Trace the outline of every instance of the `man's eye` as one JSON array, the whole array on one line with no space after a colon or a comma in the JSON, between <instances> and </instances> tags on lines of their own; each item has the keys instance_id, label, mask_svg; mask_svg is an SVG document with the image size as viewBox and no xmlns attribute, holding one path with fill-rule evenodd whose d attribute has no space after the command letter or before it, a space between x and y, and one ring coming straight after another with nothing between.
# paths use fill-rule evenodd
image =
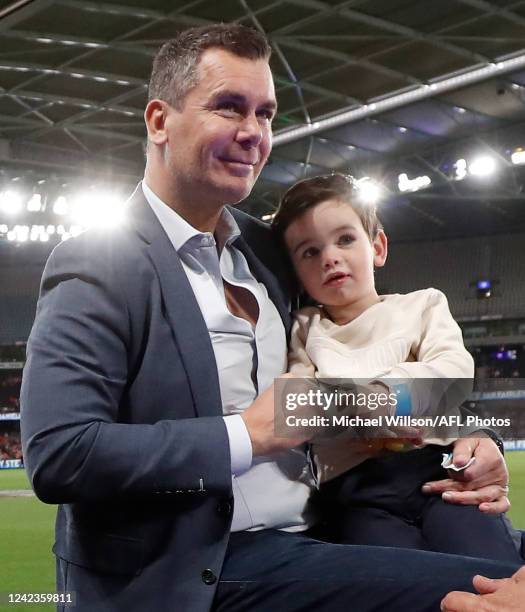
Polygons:
<instances>
[{"instance_id":1,"label":"man's eye","mask_svg":"<svg viewBox=\"0 0 525 612\"><path fill-rule=\"evenodd\" d=\"M230 115L237 114L240 112L238 106L233 103L225 102L226 103L221 103L217 106L217 110Z\"/></svg>"},{"instance_id":2,"label":"man's eye","mask_svg":"<svg viewBox=\"0 0 525 612\"><path fill-rule=\"evenodd\" d=\"M258 116L270 122L273 120L274 116L274 115L273 111L269 110L263 110L259 112L258 111Z\"/></svg>"},{"instance_id":3,"label":"man's eye","mask_svg":"<svg viewBox=\"0 0 525 612\"><path fill-rule=\"evenodd\" d=\"M352 243L354 240L353 236L349 234L344 234L340 236L338 240L338 244L344 245L348 245Z\"/></svg>"}]
</instances>

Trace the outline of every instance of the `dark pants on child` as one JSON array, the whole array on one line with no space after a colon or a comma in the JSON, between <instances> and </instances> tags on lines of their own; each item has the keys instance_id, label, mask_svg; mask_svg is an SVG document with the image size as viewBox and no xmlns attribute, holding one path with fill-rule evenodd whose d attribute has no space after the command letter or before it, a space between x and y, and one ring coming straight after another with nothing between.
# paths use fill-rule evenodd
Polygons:
<instances>
[{"instance_id":1,"label":"dark pants on child","mask_svg":"<svg viewBox=\"0 0 525 612\"><path fill-rule=\"evenodd\" d=\"M448 447L429 446L403 453L390 452L380 457L370 459L321 486L320 497L328 538L332 541L348 544L370 545L409 548L478 557L523 564L521 552L521 532L514 530L505 514L490 515L480 512L476 506L463 506L446 503L438 495L426 495L421 492L421 485L428 481L446 478L448 473L441 467L442 453L450 451Z\"/></svg>"}]
</instances>

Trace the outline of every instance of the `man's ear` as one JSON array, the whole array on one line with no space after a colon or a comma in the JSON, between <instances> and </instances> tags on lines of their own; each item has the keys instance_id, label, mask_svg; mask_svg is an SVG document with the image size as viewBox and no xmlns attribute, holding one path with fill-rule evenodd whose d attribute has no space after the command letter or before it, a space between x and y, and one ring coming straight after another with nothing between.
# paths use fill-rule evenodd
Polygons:
<instances>
[{"instance_id":1,"label":"man's ear","mask_svg":"<svg viewBox=\"0 0 525 612\"><path fill-rule=\"evenodd\" d=\"M169 106L166 102L158 99L151 99L148 103L145 109L144 118L148 134L148 141L158 145L164 145L167 139L166 122L168 116Z\"/></svg>"},{"instance_id":2,"label":"man's ear","mask_svg":"<svg viewBox=\"0 0 525 612\"><path fill-rule=\"evenodd\" d=\"M388 250L388 240L386 235L384 231L380 229L377 234L372 244L374 251L374 267L380 267L384 266L387 258Z\"/></svg>"}]
</instances>

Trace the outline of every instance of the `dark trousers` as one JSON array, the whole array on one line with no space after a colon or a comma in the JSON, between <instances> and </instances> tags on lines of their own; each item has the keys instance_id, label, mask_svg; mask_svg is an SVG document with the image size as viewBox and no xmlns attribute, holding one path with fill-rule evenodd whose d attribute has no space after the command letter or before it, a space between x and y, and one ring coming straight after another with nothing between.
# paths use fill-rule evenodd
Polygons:
<instances>
[{"instance_id":1,"label":"dark trousers","mask_svg":"<svg viewBox=\"0 0 525 612\"><path fill-rule=\"evenodd\" d=\"M232 533L213 608L214 612L304 612L308 611L323 612L438 612L440 600L451 590L472 591L472 577L477 573L497 578L512 575L519 566L514 564L406 549L366 546L339 545L319 541L304 535L265 530L256 532Z\"/></svg>"},{"instance_id":2,"label":"dark trousers","mask_svg":"<svg viewBox=\"0 0 525 612\"><path fill-rule=\"evenodd\" d=\"M449 449L436 446L430 446L405 453L389 453L381 457L370 459L337 478L322 485L320 497L329 540L348 544L399 547L487 558L514 563L523 563L521 555L521 532L514 530L505 515L488 515L479 511L476 506L462 506L446 503L438 496L429 496L421 493L421 485L427 481L447 478L447 472L441 468L442 453Z\"/></svg>"}]
</instances>

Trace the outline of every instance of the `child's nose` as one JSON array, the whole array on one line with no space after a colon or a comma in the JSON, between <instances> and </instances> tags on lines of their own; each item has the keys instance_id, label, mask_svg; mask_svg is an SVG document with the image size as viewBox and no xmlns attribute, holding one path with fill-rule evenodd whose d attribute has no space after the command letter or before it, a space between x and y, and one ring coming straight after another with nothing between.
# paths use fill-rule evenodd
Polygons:
<instances>
[{"instance_id":1,"label":"child's nose","mask_svg":"<svg viewBox=\"0 0 525 612\"><path fill-rule=\"evenodd\" d=\"M339 263L339 258L337 252L328 248L323 254L323 268L327 269Z\"/></svg>"}]
</instances>

